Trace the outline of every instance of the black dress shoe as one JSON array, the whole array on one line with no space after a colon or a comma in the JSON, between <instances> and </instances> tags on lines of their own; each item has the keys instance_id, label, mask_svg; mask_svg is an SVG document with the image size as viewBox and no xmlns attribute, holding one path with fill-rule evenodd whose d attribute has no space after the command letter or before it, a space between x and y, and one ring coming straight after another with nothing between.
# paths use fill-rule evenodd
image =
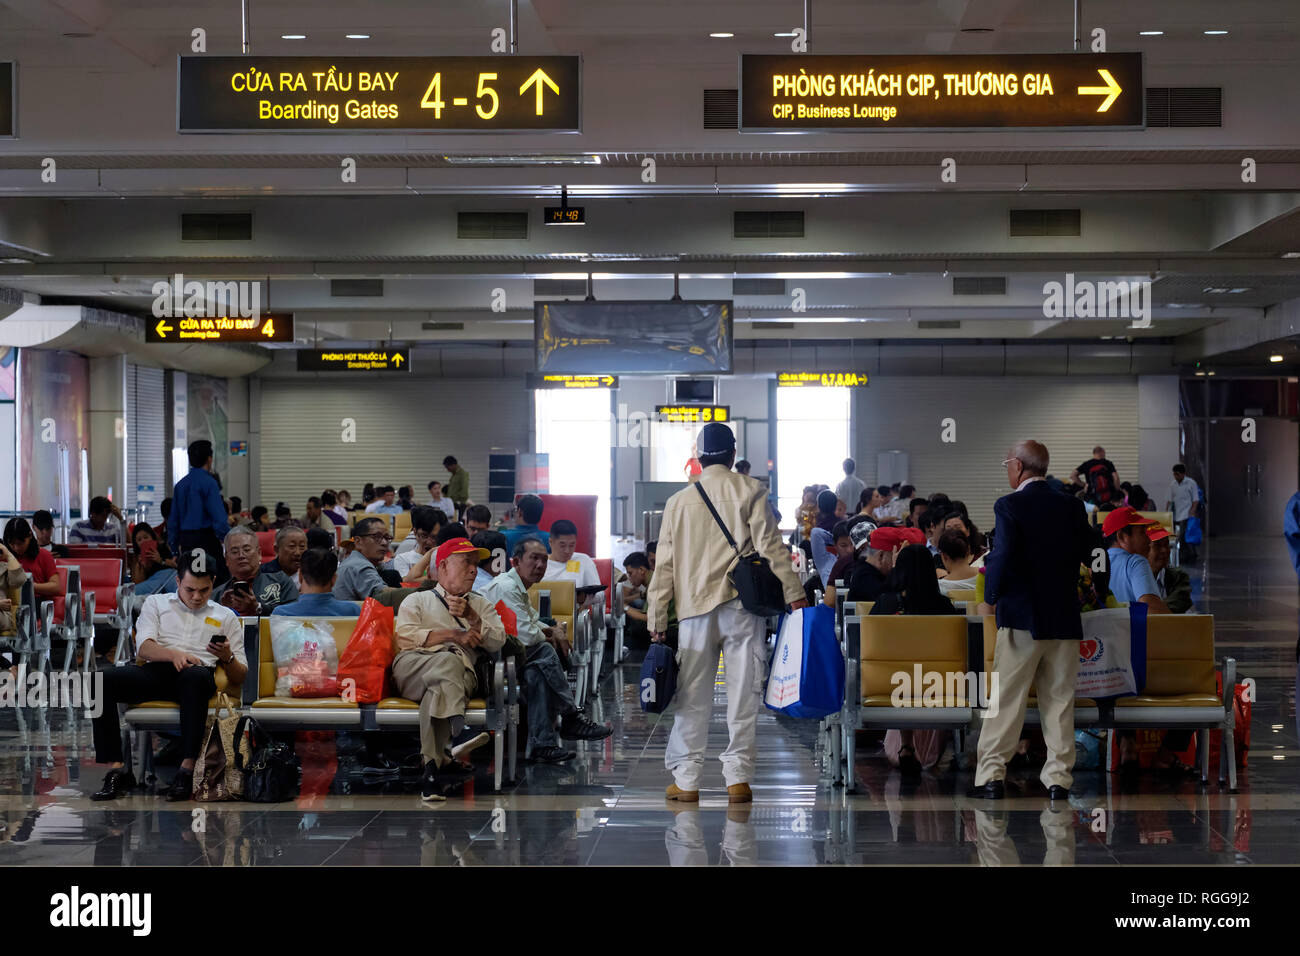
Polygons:
<instances>
[{"instance_id":1,"label":"black dress shoe","mask_svg":"<svg viewBox=\"0 0 1300 956\"><path fill-rule=\"evenodd\" d=\"M1063 802L1069 800L1069 789L1065 787L1057 785L1053 785L1048 788L1048 795L1050 800L1054 802L1059 801Z\"/></svg>"},{"instance_id":2,"label":"black dress shoe","mask_svg":"<svg viewBox=\"0 0 1300 956\"><path fill-rule=\"evenodd\" d=\"M178 769L178 770L165 794L166 800L170 802L193 800L193 774L191 770Z\"/></svg>"},{"instance_id":3,"label":"black dress shoe","mask_svg":"<svg viewBox=\"0 0 1300 956\"><path fill-rule=\"evenodd\" d=\"M970 788L967 792L967 796L971 798L980 798L998 800L1003 799L1005 795L1004 780L994 780L983 785Z\"/></svg>"},{"instance_id":4,"label":"black dress shoe","mask_svg":"<svg viewBox=\"0 0 1300 956\"><path fill-rule=\"evenodd\" d=\"M122 768L109 769L104 779L101 789L91 795L90 799L94 801L104 801L111 800L127 795L129 791L136 788L137 783L132 773Z\"/></svg>"}]
</instances>

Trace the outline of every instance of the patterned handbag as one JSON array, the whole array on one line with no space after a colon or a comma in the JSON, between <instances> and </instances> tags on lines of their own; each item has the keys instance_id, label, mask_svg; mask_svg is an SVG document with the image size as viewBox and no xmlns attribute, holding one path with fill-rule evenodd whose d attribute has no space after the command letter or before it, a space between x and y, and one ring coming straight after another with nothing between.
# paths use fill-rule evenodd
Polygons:
<instances>
[{"instance_id":1,"label":"patterned handbag","mask_svg":"<svg viewBox=\"0 0 1300 956\"><path fill-rule=\"evenodd\" d=\"M213 802L241 799L244 787L243 772L237 768L236 755L241 750L246 756L250 748L246 740L236 741L236 729L241 716L229 696L223 692L218 694L217 704L207 722L202 745L193 770L193 796L196 801ZM221 717L222 709L226 711L227 717Z\"/></svg>"}]
</instances>

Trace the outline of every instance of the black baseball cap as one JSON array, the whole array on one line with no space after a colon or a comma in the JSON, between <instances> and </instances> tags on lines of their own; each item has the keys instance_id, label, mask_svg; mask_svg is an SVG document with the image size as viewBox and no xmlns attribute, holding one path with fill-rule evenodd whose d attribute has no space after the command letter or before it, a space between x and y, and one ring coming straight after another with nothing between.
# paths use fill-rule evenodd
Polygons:
<instances>
[{"instance_id":1,"label":"black baseball cap","mask_svg":"<svg viewBox=\"0 0 1300 956\"><path fill-rule=\"evenodd\" d=\"M699 433L696 446L698 455L721 455L733 451L736 445L735 436L730 427L724 423L712 422L704 426Z\"/></svg>"}]
</instances>

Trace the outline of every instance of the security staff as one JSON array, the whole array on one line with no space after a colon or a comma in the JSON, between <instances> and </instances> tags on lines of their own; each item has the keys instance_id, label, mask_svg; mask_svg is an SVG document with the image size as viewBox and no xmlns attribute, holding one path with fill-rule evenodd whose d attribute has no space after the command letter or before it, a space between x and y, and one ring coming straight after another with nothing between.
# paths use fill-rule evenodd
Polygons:
<instances>
[{"instance_id":1,"label":"security staff","mask_svg":"<svg viewBox=\"0 0 1300 956\"><path fill-rule=\"evenodd\" d=\"M668 499L664 510L657 550L657 566L648 590L648 626L654 642L664 642L668 625L668 603L673 600L679 624L678 674L675 717L664 761L676 780L665 792L668 800L697 803L710 719L719 651L724 659L730 741L720 758L731 804L752 801L750 782L753 773L756 729L766 652L764 619L744 610L728 575L737 558L695 486L689 486ZM794 609L808 606L803 590L793 571L762 482L731 471L735 458L735 436L726 424L714 422L703 427L696 444L702 470L698 479L743 554L754 549L767 559L782 584L784 599Z\"/></svg>"}]
</instances>

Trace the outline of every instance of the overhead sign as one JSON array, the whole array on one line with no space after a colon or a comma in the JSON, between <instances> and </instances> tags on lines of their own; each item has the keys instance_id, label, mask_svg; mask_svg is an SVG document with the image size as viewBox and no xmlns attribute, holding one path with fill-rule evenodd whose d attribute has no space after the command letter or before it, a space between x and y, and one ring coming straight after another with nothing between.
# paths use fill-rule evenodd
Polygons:
<instances>
[{"instance_id":1,"label":"overhead sign","mask_svg":"<svg viewBox=\"0 0 1300 956\"><path fill-rule=\"evenodd\" d=\"M0 138L13 137L17 135L16 65L12 62L1 62L0 67Z\"/></svg>"},{"instance_id":2,"label":"overhead sign","mask_svg":"<svg viewBox=\"0 0 1300 956\"><path fill-rule=\"evenodd\" d=\"M618 376L612 375L543 374L529 374L529 387L533 389L580 389L603 388L617 388L619 383Z\"/></svg>"},{"instance_id":3,"label":"overhead sign","mask_svg":"<svg viewBox=\"0 0 1300 956\"><path fill-rule=\"evenodd\" d=\"M398 132L580 132L580 56L403 57L361 56L327 57L236 57L180 56L178 64L178 131L184 133L215 132L299 132L348 130Z\"/></svg>"},{"instance_id":4,"label":"overhead sign","mask_svg":"<svg viewBox=\"0 0 1300 956\"><path fill-rule=\"evenodd\" d=\"M656 413L659 417L660 421L672 423L693 423L725 422L730 420L730 406L718 406L678 405L656 405Z\"/></svg>"},{"instance_id":5,"label":"overhead sign","mask_svg":"<svg viewBox=\"0 0 1300 956\"><path fill-rule=\"evenodd\" d=\"M863 372L779 372L777 378L777 387L866 387L868 383L868 374Z\"/></svg>"},{"instance_id":6,"label":"overhead sign","mask_svg":"<svg viewBox=\"0 0 1300 956\"><path fill-rule=\"evenodd\" d=\"M297 371L407 372L411 370L410 349L381 348L372 350L360 349L339 349L335 350L303 349L297 351Z\"/></svg>"},{"instance_id":7,"label":"overhead sign","mask_svg":"<svg viewBox=\"0 0 1300 956\"><path fill-rule=\"evenodd\" d=\"M548 206L544 208L543 224L548 225L585 225L585 207L579 206L575 207L569 206Z\"/></svg>"},{"instance_id":8,"label":"overhead sign","mask_svg":"<svg viewBox=\"0 0 1300 956\"><path fill-rule=\"evenodd\" d=\"M1141 53L1063 54L741 55L740 129L746 132L915 129L1058 128L1139 129L1145 126L1145 100Z\"/></svg>"},{"instance_id":9,"label":"overhead sign","mask_svg":"<svg viewBox=\"0 0 1300 956\"><path fill-rule=\"evenodd\" d=\"M294 342L293 316L289 314L262 314L247 318L238 316L222 317L152 317L146 320L146 343L206 342L241 342L245 343Z\"/></svg>"}]
</instances>

